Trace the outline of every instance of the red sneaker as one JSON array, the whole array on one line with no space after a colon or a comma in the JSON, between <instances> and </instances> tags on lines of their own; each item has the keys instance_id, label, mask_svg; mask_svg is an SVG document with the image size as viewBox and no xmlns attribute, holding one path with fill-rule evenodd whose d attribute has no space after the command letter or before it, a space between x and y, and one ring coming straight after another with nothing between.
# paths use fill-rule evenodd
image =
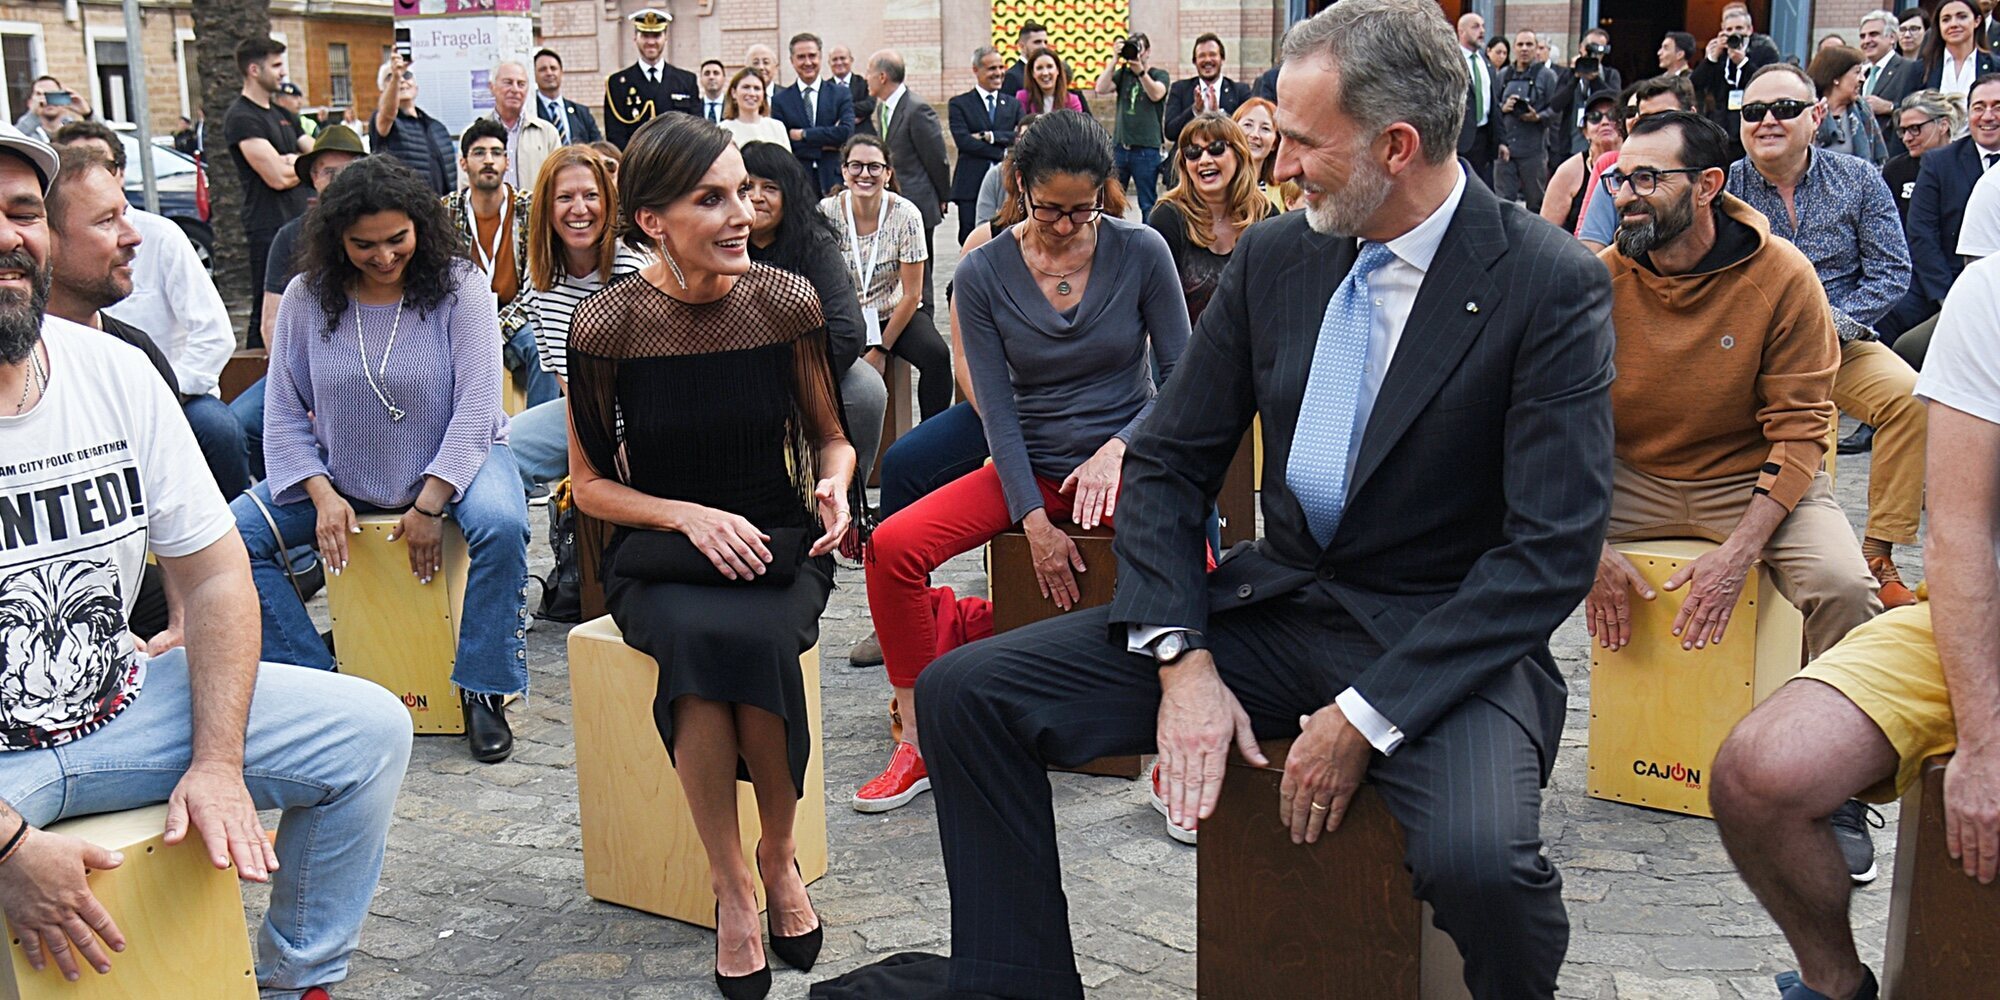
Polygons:
<instances>
[{"instance_id":1,"label":"red sneaker","mask_svg":"<svg viewBox=\"0 0 2000 1000\"><path fill-rule=\"evenodd\" d=\"M1192 829L1184 829L1174 824L1169 817L1169 808L1163 796L1160 767L1156 760L1151 770L1149 796L1153 808L1167 820L1165 824L1169 837L1176 841L1188 845L1197 845L1198 835L1197 831Z\"/></svg>"},{"instance_id":2,"label":"red sneaker","mask_svg":"<svg viewBox=\"0 0 2000 1000\"><path fill-rule=\"evenodd\" d=\"M923 758L911 743L898 742L890 762L882 773L862 786L854 795L852 802L854 810L865 813L876 813L890 811L908 804L917 795L930 789L930 782Z\"/></svg>"},{"instance_id":3,"label":"red sneaker","mask_svg":"<svg viewBox=\"0 0 2000 1000\"><path fill-rule=\"evenodd\" d=\"M331 1000L329 992L323 987L316 986L306 990L300 997L299 1000Z\"/></svg>"}]
</instances>

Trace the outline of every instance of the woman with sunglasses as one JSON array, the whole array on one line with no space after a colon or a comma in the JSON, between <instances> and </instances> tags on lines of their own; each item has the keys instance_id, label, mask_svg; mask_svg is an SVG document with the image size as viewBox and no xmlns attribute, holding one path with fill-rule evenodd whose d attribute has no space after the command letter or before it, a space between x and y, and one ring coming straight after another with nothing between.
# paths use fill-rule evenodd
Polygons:
<instances>
[{"instance_id":1,"label":"woman with sunglasses","mask_svg":"<svg viewBox=\"0 0 2000 1000\"><path fill-rule=\"evenodd\" d=\"M1807 71L1824 103L1825 114L1814 138L1815 146L1858 157L1879 168L1888 159L1888 146L1879 126L1862 96L1866 70L1865 57L1858 49L1842 45L1822 48L1812 60Z\"/></svg>"},{"instance_id":2,"label":"woman with sunglasses","mask_svg":"<svg viewBox=\"0 0 2000 1000\"><path fill-rule=\"evenodd\" d=\"M1067 68L1054 50L1045 48L1032 57L1025 75L1023 89L1016 93L1016 98L1027 115L1043 114L1058 110L1083 111L1079 96L1070 92Z\"/></svg>"},{"instance_id":3,"label":"woman with sunglasses","mask_svg":"<svg viewBox=\"0 0 2000 1000\"><path fill-rule=\"evenodd\" d=\"M1084 568L1073 542L1053 521L1062 517L1087 528L1112 524L1126 443L1152 405L1154 389L1148 349L1163 378L1169 377L1187 342L1190 327L1171 253L1157 232L1104 214L1114 161L1109 136L1093 120L1077 112L1060 111L1040 117L1012 153L1014 185L1030 215L961 261L954 282L955 304L993 462L933 492L883 522L874 533L866 569L870 608L905 731L885 771L857 792L853 806L864 813L896 809L930 787L920 748L914 688L918 675L939 653L929 589L929 574L948 559L983 544L1017 523L1025 528L1040 589L1064 612L1080 598L1074 573Z\"/></svg>"},{"instance_id":4,"label":"woman with sunglasses","mask_svg":"<svg viewBox=\"0 0 2000 1000\"><path fill-rule=\"evenodd\" d=\"M1585 150L1564 160L1552 174L1540 210L1541 217L1573 234L1577 229L1590 184L1595 184L1602 169L1597 166L1607 155L1617 151L1624 136L1624 125L1619 113L1621 93L1603 91L1590 97L1584 117L1584 132L1588 145Z\"/></svg>"},{"instance_id":5,"label":"woman with sunglasses","mask_svg":"<svg viewBox=\"0 0 2000 1000\"><path fill-rule=\"evenodd\" d=\"M917 368L919 413L927 420L952 404L951 357L929 314L920 310L925 262L928 258L921 213L914 203L898 195L893 165L885 142L872 134L855 134L843 146L840 152L845 189L819 202L819 211L832 223L851 281L861 303L865 337L861 356L883 374L891 353Z\"/></svg>"},{"instance_id":6,"label":"woman with sunglasses","mask_svg":"<svg viewBox=\"0 0 2000 1000\"><path fill-rule=\"evenodd\" d=\"M1948 94L1967 95L1974 80L1986 74L2000 71L2000 59L1986 49L1984 20L1974 0L1944 0L1933 9L1934 28L1926 35L1920 54L1925 67L1925 89L1936 89Z\"/></svg>"},{"instance_id":7,"label":"woman with sunglasses","mask_svg":"<svg viewBox=\"0 0 2000 1000\"><path fill-rule=\"evenodd\" d=\"M1175 144L1182 162L1179 183L1162 195L1147 223L1165 239L1175 264L1191 325L1197 321L1215 290L1238 237L1253 224L1277 212L1258 188L1250 168L1250 153L1243 129L1220 112L1205 112L1190 120Z\"/></svg>"},{"instance_id":8,"label":"woman with sunglasses","mask_svg":"<svg viewBox=\"0 0 2000 1000\"><path fill-rule=\"evenodd\" d=\"M1900 216L1907 230L1909 208L1924 154L1951 142L1964 128L1966 117L1965 101L1955 95L1947 95L1935 90L1924 90L1909 95L1899 104L1893 119L1906 151L1890 158L1882 167L1883 177L1896 201Z\"/></svg>"},{"instance_id":9,"label":"woman with sunglasses","mask_svg":"<svg viewBox=\"0 0 2000 1000\"><path fill-rule=\"evenodd\" d=\"M1302 189L1294 182L1274 183L1273 178L1275 155L1282 141L1275 127L1276 105L1266 98L1250 98L1240 105L1231 116L1244 133L1249 154L1249 173L1255 180L1258 189L1279 213L1296 207L1302 197Z\"/></svg>"}]
</instances>

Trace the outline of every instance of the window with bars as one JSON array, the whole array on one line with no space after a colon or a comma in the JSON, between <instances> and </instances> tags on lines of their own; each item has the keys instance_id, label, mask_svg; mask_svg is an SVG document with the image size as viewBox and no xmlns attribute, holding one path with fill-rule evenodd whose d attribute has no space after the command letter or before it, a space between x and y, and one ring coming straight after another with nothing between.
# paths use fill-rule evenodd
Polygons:
<instances>
[{"instance_id":1,"label":"window with bars","mask_svg":"<svg viewBox=\"0 0 2000 1000\"><path fill-rule=\"evenodd\" d=\"M353 90L348 46L343 43L330 43L327 48L327 63L329 75L329 103L337 107L350 106L353 102Z\"/></svg>"}]
</instances>

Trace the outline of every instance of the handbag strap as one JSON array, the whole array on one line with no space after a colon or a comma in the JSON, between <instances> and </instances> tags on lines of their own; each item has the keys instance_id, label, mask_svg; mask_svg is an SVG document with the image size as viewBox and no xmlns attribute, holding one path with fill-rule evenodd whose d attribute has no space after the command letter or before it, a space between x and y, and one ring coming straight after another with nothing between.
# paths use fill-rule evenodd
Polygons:
<instances>
[{"instance_id":1,"label":"handbag strap","mask_svg":"<svg viewBox=\"0 0 2000 1000\"><path fill-rule=\"evenodd\" d=\"M292 562L289 556L289 545L278 527L274 516L265 503L252 489L244 492L253 502L278 544L280 562L289 581L302 605L307 603L304 590L292 566Z\"/></svg>"}]
</instances>

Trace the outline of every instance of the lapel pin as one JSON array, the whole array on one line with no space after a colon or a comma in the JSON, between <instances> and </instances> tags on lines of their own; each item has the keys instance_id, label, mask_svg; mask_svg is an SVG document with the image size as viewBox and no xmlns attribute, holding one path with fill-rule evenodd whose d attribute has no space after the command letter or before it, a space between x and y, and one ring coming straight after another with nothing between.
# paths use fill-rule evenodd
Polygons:
<instances>
[{"instance_id":1,"label":"lapel pin","mask_svg":"<svg viewBox=\"0 0 2000 1000\"><path fill-rule=\"evenodd\" d=\"M1468 301L1465 305L1465 311L1470 314L1477 314L1479 311L1479 305L1474 301Z\"/></svg>"}]
</instances>

